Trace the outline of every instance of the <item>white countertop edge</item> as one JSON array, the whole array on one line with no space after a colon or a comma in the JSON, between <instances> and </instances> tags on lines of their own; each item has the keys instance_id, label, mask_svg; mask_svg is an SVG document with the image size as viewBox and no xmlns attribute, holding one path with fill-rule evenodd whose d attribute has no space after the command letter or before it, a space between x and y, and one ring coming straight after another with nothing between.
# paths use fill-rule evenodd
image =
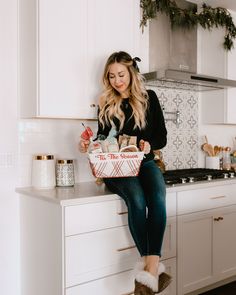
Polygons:
<instances>
[{"instance_id":1,"label":"white countertop edge","mask_svg":"<svg viewBox=\"0 0 236 295\"><path fill-rule=\"evenodd\" d=\"M33 197L64 206L90 203L108 201L121 198L119 196L107 190L104 184L99 185L94 182L85 182L81 183L74 184L76 185L72 187L57 187L50 189L38 189L31 187L17 187L16 192L21 195L24 195Z\"/></svg>"},{"instance_id":2,"label":"white countertop edge","mask_svg":"<svg viewBox=\"0 0 236 295\"><path fill-rule=\"evenodd\" d=\"M64 206L100 202L110 201L121 198L116 194L112 193L106 188L104 183L102 184L98 184L94 181L95 182L84 182L78 183L73 187L57 187L50 189L36 189L32 187L20 187L16 188L16 192L21 195L31 196L37 198ZM184 191L205 188L215 186L227 185L236 184L236 177L231 179L220 179L220 180L205 182L207 181L198 182L190 184L183 185L179 184L174 186L167 186L167 193Z\"/></svg>"}]
</instances>

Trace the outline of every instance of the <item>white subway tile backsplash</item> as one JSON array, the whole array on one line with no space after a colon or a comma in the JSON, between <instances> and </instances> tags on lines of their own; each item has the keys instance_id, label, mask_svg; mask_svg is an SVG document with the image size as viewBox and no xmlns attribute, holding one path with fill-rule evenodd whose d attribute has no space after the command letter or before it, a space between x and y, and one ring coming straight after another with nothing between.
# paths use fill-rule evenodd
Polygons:
<instances>
[{"instance_id":1,"label":"white subway tile backsplash","mask_svg":"<svg viewBox=\"0 0 236 295\"><path fill-rule=\"evenodd\" d=\"M17 159L16 154L10 153L1 153L0 156L0 168L7 168L14 167L18 166L15 164L17 163L16 160Z\"/></svg>"},{"instance_id":2,"label":"white subway tile backsplash","mask_svg":"<svg viewBox=\"0 0 236 295\"><path fill-rule=\"evenodd\" d=\"M56 159L74 159L75 177L76 182L82 182L94 179L91 173L89 165L85 154L81 154L77 148L80 136L84 128L81 123L83 121L77 120L32 119L28 120L24 119L19 122L20 153L19 165L20 169L19 176L19 186L26 186L31 185L31 176L32 156L38 154L53 154ZM87 122L83 122L89 125L93 130L96 130L97 126L96 122L91 121Z\"/></svg>"}]
</instances>

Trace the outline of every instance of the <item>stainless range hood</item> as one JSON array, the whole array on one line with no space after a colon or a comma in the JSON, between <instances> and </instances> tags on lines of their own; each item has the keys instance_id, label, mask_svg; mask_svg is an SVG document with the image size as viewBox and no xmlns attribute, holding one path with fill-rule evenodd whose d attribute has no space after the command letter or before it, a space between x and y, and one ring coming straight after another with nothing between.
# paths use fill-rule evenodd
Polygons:
<instances>
[{"instance_id":1,"label":"stainless range hood","mask_svg":"<svg viewBox=\"0 0 236 295\"><path fill-rule=\"evenodd\" d=\"M184 88L185 85L189 86L192 90L197 91L207 91L212 90L225 89L229 88L236 87L236 81L232 80L215 77L197 74L190 72L168 69L161 70L155 71L143 74L146 80L146 84L150 86L159 86L158 81L162 81L164 87L164 82L168 82L172 84L166 84L166 87L180 88Z\"/></svg>"},{"instance_id":2,"label":"stainless range hood","mask_svg":"<svg viewBox=\"0 0 236 295\"><path fill-rule=\"evenodd\" d=\"M186 30L179 28L172 29L167 15L159 13L156 20L150 20L149 29L149 59L150 61L149 66L150 72L143 74L146 80L146 84L152 86L159 86L160 84L165 87L184 88L189 87L193 90L198 91L202 91L224 89L236 87L236 81L197 73L197 28ZM177 4L183 8L187 8L190 6L195 6L197 5L184 0L176 0Z\"/></svg>"}]
</instances>

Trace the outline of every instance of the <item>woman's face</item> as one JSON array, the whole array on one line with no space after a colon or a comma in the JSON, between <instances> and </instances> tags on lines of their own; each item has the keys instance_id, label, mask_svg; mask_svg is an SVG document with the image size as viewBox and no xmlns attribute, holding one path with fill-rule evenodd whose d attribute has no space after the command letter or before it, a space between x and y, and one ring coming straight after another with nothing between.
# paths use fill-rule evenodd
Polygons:
<instances>
[{"instance_id":1,"label":"woman's face","mask_svg":"<svg viewBox=\"0 0 236 295\"><path fill-rule=\"evenodd\" d=\"M120 93L121 97L126 98L128 98L130 93L129 91L130 81L130 74L127 67L122 64L118 63L114 63L110 65L108 70L109 70L108 78L110 83L112 87Z\"/></svg>"}]
</instances>

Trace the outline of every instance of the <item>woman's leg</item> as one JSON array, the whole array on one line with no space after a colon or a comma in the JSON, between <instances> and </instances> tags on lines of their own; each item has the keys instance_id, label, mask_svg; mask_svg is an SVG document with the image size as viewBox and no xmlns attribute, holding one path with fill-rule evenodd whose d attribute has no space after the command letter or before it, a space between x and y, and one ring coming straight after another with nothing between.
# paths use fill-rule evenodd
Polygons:
<instances>
[{"instance_id":1,"label":"woman's leg","mask_svg":"<svg viewBox=\"0 0 236 295\"><path fill-rule=\"evenodd\" d=\"M148 242L148 254L161 256L161 249L165 230L166 222L166 189L165 184L162 173L153 160L148 162L144 163L140 172L139 177L141 183L146 197L148 212L147 222Z\"/></svg>"},{"instance_id":2,"label":"woman's leg","mask_svg":"<svg viewBox=\"0 0 236 295\"><path fill-rule=\"evenodd\" d=\"M162 272L159 261L166 222L165 191L165 185L162 174L159 169L153 161L149 161L141 166L139 177L123 178L117 178L103 179L109 189L113 192L121 196L125 201L128 208L129 228L141 256L144 256L144 262L141 268L135 277L135 289L134 294L138 295L159 293L167 287L171 280L170 276L164 273L159 276L159 284L158 281L157 272ZM146 206L148 209L148 215L146 210Z\"/></svg>"},{"instance_id":3,"label":"woman's leg","mask_svg":"<svg viewBox=\"0 0 236 295\"><path fill-rule=\"evenodd\" d=\"M145 269L153 275L157 275L159 262L165 229L166 223L166 205L165 201L166 191L163 176L160 170L157 166L154 161L150 161L143 164L139 176L146 197L148 210L147 225L148 254L145 258Z\"/></svg>"},{"instance_id":4,"label":"woman's leg","mask_svg":"<svg viewBox=\"0 0 236 295\"><path fill-rule=\"evenodd\" d=\"M128 222L130 231L134 241L141 256L145 256L148 254L147 243L147 235L146 212L146 206L147 206L145 197L140 181L137 177L129 177L125 178L105 178L104 181L107 187L113 192L117 194L122 198L123 198L127 206L128 210Z\"/></svg>"}]
</instances>

